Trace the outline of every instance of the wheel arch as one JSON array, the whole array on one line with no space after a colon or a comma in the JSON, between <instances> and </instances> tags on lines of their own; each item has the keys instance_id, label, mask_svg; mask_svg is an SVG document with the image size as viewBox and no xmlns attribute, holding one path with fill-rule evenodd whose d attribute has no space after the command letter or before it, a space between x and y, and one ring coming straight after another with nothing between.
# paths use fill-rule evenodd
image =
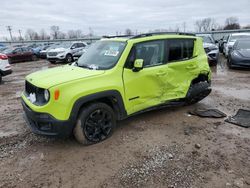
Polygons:
<instances>
[{"instance_id":1,"label":"wheel arch","mask_svg":"<svg viewBox=\"0 0 250 188\"><path fill-rule=\"evenodd\" d=\"M127 112L126 112L122 97L119 91L115 90L109 90L107 91L99 92L97 93L88 95L80 98L76 100L71 111L71 115L70 116L73 121L77 121L76 120L81 110L87 105L91 103L97 102L101 102L106 104L110 106L113 109L117 119L119 120L123 119L127 116Z\"/></svg>"}]
</instances>

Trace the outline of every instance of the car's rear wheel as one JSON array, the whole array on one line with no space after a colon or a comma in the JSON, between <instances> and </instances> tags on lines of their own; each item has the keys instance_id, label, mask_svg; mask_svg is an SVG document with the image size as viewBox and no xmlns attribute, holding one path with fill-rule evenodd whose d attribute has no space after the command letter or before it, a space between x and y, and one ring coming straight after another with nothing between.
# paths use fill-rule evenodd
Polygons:
<instances>
[{"instance_id":1,"label":"car's rear wheel","mask_svg":"<svg viewBox=\"0 0 250 188\"><path fill-rule=\"evenodd\" d=\"M73 61L74 60L72 55L71 54L67 54L65 59L66 63L72 63Z\"/></svg>"},{"instance_id":2,"label":"car's rear wheel","mask_svg":"<svg viewBox=\"0 0 250 188\"><path fill-rule=\"evenodd\" d=\"M110 137L112 134L115 128L116 124L116 120L114 112L112 108L106 104L102 103L93 103L83 108L77 120L77 122L73 132L75 137L78 142L84 145L88 145L97 143L102 141Z\"/></svg>"}]
</instances>

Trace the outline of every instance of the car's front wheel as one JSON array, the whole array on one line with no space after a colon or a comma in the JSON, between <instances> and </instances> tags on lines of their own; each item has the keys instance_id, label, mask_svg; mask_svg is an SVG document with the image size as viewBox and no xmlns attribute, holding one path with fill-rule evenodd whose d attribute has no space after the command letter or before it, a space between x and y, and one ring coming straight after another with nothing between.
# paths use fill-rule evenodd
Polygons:
<instances>
[{"instance_id":1,"label":"car's front wheel","mask_svg":"<svg viewBox=\"0 0 250 188\"><path fill-rule=\"evenodd\" d=\"M65 59L66 63L72 63L74 60L72 55L71 54L67 54Z\"/></svg>"},{"instance_id":2,"label":"car's front wheel","mask_svg":"<svg viewBox=\"0 0 250 188\"><path fill-rule=\"evenodd\" d=\"M116 124L116 120L114 112L112 108L106 104L102 103L93 103L83 108L77 120L77 122L73 132L75 137L78 142L84 145L88 145L97 143L102 141L110 137L112 134L115 128Z\"/></svg>"}]
</instances>

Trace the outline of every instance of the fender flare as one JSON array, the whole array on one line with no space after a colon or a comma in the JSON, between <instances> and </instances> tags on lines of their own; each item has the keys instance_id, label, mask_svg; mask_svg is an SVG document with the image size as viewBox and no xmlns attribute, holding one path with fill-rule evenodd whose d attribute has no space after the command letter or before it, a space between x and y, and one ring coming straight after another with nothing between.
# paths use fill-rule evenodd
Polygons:
<instances>
[{"instance_id":1,"label":"fender flare","mask_svg":"<svg viewBox=\"0 0 250 188\"><path fill-rule=\"evenodd\" d=\"M104 99L109 99L112 103L113 106L111 106L118 114L117 113L117 118L118 120L125 119L127 116L127 114L122 97L119 91L115 90L107 90L109 91L105 91L92 94L85 96L82 97L76 100L73 106L71 111L70 118L72 121L76 121L79 112L84 105L90 102L99 101L97 100Z\"/></svg>"}]
</instances>

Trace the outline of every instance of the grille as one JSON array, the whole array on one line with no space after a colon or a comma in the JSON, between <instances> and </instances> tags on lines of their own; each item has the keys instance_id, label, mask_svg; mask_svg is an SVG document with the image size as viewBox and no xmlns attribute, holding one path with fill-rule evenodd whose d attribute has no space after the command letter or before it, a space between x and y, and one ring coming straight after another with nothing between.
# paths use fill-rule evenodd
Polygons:
<instances>
[{"instance_id":1,"label":"grille","mask_svg":"<svg viewBox=\"0 0 250 188\"><path fill-rule=\"evenodd\" d=\"M204 48L206 53L209 53L210 51L210 49L208 48Z\"/></svg>"},{"instance_id":2,"label":"grille","mask_svg":"<svg viewBox=\"0 0 250 188\"><path fill-rule=\"evenodd\" d=\"M55 52L48 52L47 54L50 56L55 56L59 53Z\"/></svg>"}]
</instances>

